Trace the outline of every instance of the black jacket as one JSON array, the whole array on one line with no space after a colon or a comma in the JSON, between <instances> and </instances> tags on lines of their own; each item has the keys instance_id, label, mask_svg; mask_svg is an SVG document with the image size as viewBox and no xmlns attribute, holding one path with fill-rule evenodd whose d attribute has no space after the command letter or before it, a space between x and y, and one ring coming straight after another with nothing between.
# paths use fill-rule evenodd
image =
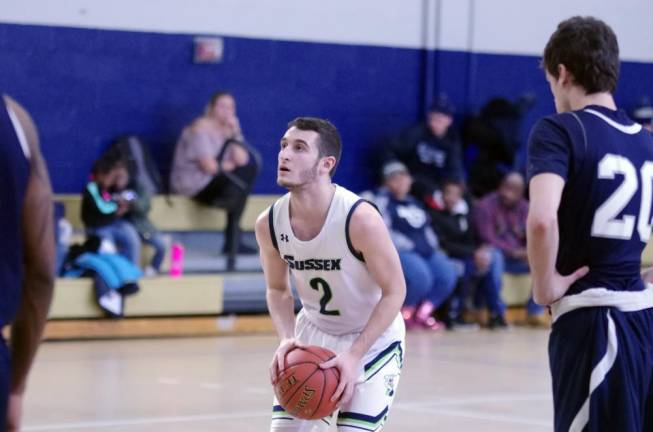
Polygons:
<instances>
[{"instance_id":1,"label":"black jacket","mask_svg":"<svg viewBox=\"0 0 653 432\"><path fill-rule=\"evenodd\" d=\"M82 196L82 207L81 212L82 220L86 228L97 228L108 225L118 219L117 210L118 206L116 202L112 200L105 200L96 182L90 182L87 185Z\"/></svg>"},{"instance_id":2,"label":"black jacket","mask_svg":"<svg viewBox=\"0 0 653 432\"><path fill-rule=\"evenodd\" d=\"M406 130L393 141L386 155L385 160L395 159L404 163L413 177L413 195L421 199L432 194L434 190L438 189L445 180L464 180L464 174L462 162L462 152L460 140L454 129L450 127L446 135L441 139L433 135L425 123L421 123Z\"/></svg>"},{"instance_id":3,"label":"black jacket","mask_svg":"<svg viewBox=\"0 0 653 432\"><path fill-rule=\"evenodd\" d=\"M477 237L473 227L469 213L467 214L455 214L446 210L433 210L431 213L433 227L437 234L442 248L450 257L461 259L469 259L473 257L474 253L478 246Z\"/></svg>"}]
</instances>

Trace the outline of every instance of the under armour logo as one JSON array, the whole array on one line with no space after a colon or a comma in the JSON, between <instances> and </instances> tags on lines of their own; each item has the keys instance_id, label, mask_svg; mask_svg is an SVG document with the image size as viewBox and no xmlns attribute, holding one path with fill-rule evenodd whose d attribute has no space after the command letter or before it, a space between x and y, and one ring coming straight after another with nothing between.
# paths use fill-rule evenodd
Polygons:
<instances>
[{"instance_id":1,"label":"under armour logo","mask_svg":"<svg viewBox=\"0 0 653 432\"><path fill-rule=\"evenodd\" d=\"M287 234L281 234L280 237L281 241L285 242L289 242L289 238Z\"/></svg>"}]
</instances>

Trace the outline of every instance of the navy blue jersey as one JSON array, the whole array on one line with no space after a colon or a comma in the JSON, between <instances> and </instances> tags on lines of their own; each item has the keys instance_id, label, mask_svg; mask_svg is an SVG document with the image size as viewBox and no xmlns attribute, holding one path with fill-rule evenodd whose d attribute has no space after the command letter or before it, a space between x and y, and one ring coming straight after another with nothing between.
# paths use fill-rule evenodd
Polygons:
<instances>
[{"instance_id":1,"label":"navy blue jersey","mask_svg":"<svg viewBox=\"0 0 653 432\"><path fill-rule=\"evenodd\" d=\"M30 173L29 162L26 156L27 149L23 150L13 123L3 98L0 93L0 238L2 242L0 246L0 325L4 325L12 320L18 308L23 276L23 253L21 220L22 208Z\"/></svg>"},{"instance_id":2,"label":"navy blue jersey","mask_svg":"<svg viewBox=\"0 0 653 432\"><path fill-rule=\"evenodd\" d=\"M590 272L571 287L567 294L576 294L586 289L601 287L612 290L640 290L645 287L640 277L641 254L650 235L653 182L653 137L630 119L623 111L615 111L599 106L590 106L578 111L549 116L539 121L533 129L529 140L528 179L540 173L555 173L565 180L558 216L560 240L556 266L559 273L565 275L585 265L589 266Z\"/></svg>"},{"instance_id":3,"label":"navy blue jersey","mask_svg":"<svg viewBox=\"0 0 653 432\"><path fill-rule=\"evenodd\" d=\"M424 256L431 256L438 247L437 238L431 226L431 219L419 201L410 195L401 200L394 198L387 189L381 188L378 193L375 202L389 229L393 242L398 250L407 250L416 252Z\"/></svg>"}]
</instances>

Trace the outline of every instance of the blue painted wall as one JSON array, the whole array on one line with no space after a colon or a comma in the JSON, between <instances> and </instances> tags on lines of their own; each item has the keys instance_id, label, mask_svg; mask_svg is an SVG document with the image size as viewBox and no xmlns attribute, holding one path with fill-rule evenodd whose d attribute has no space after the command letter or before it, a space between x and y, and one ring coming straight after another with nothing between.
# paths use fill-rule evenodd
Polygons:
<instances>
[{"instance_id":1,"label":"blue painted wall","mask_svg":"<svg viewBox=\"0 0 653 432\"><path fill-rule=\"evenodd\" d=\"M462 111L473 112L490 97L500 95L513 98L529 90L537 93L538 103L526 119L525 130L539 116L552 112L553 105L536 57L476 54L460 52L293 42L225 37L225 59L219 65L196 65L192 63L193 36L183 35L0 24L0 89L14 96L30 110L40 129L43 150L50 169L55 191L59 193L76 193L82 189L93 161L115 136L126 133L139 134L150 145L163 174L167 176L175 142L183 126L200 114L210 94L219 89L230 89L236 97L245 136L264 154L264 168L255 188L256 193L281 193L275 182L277 143L288 121L298 115L312 115L330 118L339 128L343 136L345 153L335 180L357 191L369 187L373 180L373 168L369 162L385 138L419 118L428 99L423 94L424 87L446 92ZM653 86L653 64L625 63L622 68L622 79L617 98L625 106L633 105L640 94L651 93Z\"/></svg>"}]
</instances>

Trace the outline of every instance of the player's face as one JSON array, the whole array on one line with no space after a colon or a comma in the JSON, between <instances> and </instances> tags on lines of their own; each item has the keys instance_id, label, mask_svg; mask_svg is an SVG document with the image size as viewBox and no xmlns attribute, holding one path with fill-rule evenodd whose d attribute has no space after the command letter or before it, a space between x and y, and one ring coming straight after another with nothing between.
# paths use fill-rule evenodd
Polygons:
<instances>
[{"instance_id":1,"label":"player's face","mask_svg":"<svg viewBox=\"0 0 653 432\"><path fill-rule=\"evenodd\" d=\"M439 137L443 137L447 132L453 121L453 118L449 115L437 112L432 112L427 115L427 120L428 126L431 131L435 136Z\"/></svg>"},{"instance_id":2,"label":"player's face","mask_svg":"<svg viewBox=\"0 0 653 432\"><path fill-rule=\"evenodd\" d=\"M278 163L277 183L281 186L290 189L296 188L314 182L319 176L324 174L324 170L320 169L320 161L318 143L320 138L317 132L300 130L295 127L290 127L281 139Z\"/></svg>"},{"instance_id":3,"label":"player's face","mask_svg":"<svg viewBox=\"0 0 653 432\"><path fill-rule=\"evenodd\" d=\"M554 98L555 107L558 113L566 112L571 110L571 107L565 92L564 87L560 78L556 78L547 71L546 74L546 79L549 84L551 92Z\"/></svg>"}]
</instances>

